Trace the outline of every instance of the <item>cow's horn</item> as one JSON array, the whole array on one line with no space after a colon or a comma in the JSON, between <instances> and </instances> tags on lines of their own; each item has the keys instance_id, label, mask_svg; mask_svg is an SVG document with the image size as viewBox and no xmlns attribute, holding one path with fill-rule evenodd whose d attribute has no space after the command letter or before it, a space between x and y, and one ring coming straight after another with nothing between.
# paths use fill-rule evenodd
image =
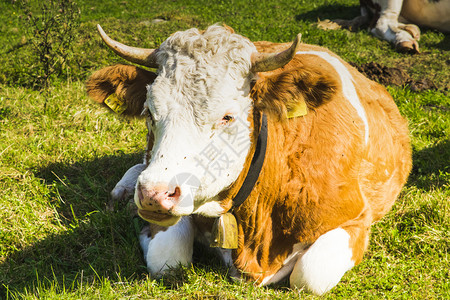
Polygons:
<instances>
[{"instance_id":1,"label":"cow's horn","mask_svg":"<svg viewBox=\"0 0 450 300\"><path fill-rule=\"evenodd\" d=\"M149 49L133 47L125 45L112 39L105 33L100 25L97 25L97 28L103 40L109 48L110 48L117 54L123 58L131 62L144 66L150 67L157 68L158 66L156 62L156 55L155 55L157 51L154 49Z\"/></svg>"},{"instance_id":2,"label":"cow's horn","mask_svg":"<svg viewBox=\"0 0 450 300\"><path fill-rule=\"evenodd\" d=\"M251 57L251 61L252 65L251 71L255 73L258 72L264 72L274 70L284 66L285 65L290 62L295 55L298 50L299 46L300 46L301 34L298 34L292 44L290 48L283 51L279 53L253 53Z\"/></svg>"}]
</instances>

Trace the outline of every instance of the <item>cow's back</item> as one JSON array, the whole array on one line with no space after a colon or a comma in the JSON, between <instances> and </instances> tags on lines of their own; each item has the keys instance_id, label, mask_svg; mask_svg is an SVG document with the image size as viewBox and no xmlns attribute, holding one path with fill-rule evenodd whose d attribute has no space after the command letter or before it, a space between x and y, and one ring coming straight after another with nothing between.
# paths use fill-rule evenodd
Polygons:
<instances>
[{"instance_id":1,"label":"cow's back","mask_svg":"<svg viewBox=\"0 0 450 300\"><path fill-rule=\"evenodd\" d=\"M388 212L406 181L412 166L411 150L409 134L407 122L401 115L394 101L391 96L384 87L366 78L361 74L352 68L352 73L356 86L363 87L358 89L358 93L365 109L367 116L369 128L369 142L361 166L360 182L362 191L371 206L374 221L379 219Z\"/></svg>"}]
</instances>

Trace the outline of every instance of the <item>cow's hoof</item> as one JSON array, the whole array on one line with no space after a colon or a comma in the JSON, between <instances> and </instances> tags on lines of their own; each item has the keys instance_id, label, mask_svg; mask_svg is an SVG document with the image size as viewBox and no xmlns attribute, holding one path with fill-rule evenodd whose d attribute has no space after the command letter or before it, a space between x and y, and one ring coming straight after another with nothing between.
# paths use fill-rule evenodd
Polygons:
<instances>
[{"instance_id":1,"label":"cow's hoof","mask_svg":"<svg viewBox=\"0 0 450 300\"><path fill-rule=\"evenodd\" d=\"M399 52L405 53L416 54L420 53L419 48L419 46L416 40L411 40L413 41L407 41L401 42L396 45L396 50Z\"/></svg>"},{"instance_id":2,"label":"cow's hoof","mask_svg":"<svg viewBox=\"0 0 450 300\"><path fill-rule=\"evenodd\" d=\"M107 210L112 211L114 211L115 207L117 203L122 203L134 193L134 190L128 189L125 187L121 186L117 186L110 192L111 197L107 205ZM134 202L133 198L132 200L131 198L130 202Z\"/></svg>"},{"instance_id":3,"label":"cow's hoof","mask_svg":"<svg viewBox=\"0 0 450 300\"><path fill-rule=\"evenodd\" d=\"M134 188L130 188L123 186L116 186L111 192L111 198L115 201L122 201L134 194Z\"/></svg>"},{"instance_id":4,"label":"cow's hoof","mask_svg":"<svg viewBox=\"0 0 450 300\"><path fill-rule=\"evenodd\" d=\"M401 26L398 27L406 31L417 41L420 39L420 30L418 26L412 24L409 24Z\"/></svg>"},{"instance_id":5,"label":"cow's hoof","mask_svg":"<svg viewBox=\"0 0 450 300\"><path fill-rule=\"evenodd\" d=\"M337 29L342 28L347 29L351 31L357 31L359 30L368 23L368 18L364 16L358 16L351 20L336 19L331 21L327 20L330 22L328 23L336 24L337 28L329 28L332 29Z\"/></svg>"}]
</instances>

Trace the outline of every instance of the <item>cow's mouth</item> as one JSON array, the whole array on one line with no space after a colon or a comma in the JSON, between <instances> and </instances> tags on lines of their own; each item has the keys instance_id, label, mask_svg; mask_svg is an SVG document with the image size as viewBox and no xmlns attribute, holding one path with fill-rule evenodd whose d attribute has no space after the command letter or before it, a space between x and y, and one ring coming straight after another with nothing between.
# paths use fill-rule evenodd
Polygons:
<instances>
[{"instance_id":1,"label":"cow's mouth","mask_svg":"<svg viewBox=\"0 0 450 300\"><path fill-rule=\"evenodd\" d=\"M175 216L171 214L167 214L150 211L141 209L138 209L138 213L141 218L151 223L168 226L175 224L179 219L180 218L179 216Z\"/></svg>"}]
</instances>

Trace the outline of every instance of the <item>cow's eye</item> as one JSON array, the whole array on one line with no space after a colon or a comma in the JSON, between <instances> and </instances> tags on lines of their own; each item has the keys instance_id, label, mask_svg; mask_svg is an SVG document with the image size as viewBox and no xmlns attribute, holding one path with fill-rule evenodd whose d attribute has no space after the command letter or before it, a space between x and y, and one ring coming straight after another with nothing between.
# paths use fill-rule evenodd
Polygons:
<instances>
[{"instance_id":1,"label":"cow's eye","mask_svg":"<svg viewBox=\"0 0 450 300\"><path fill-rule=\"evenodd\" d=\"M222 117L222 118L217 121L213 127L213 128L217 129L221 128L225 128L235 120L235 118L234 116L230 114L227 114Z\"/></svg>"},{"instance_id":2,"label":"cow's eye","mask_svg":"<svg viewBox=\"0 0 450 300\"><path fill-rule=\"evenodd\" d=\"M234 117L230 115L225 115L222 119L222 121L224 124L229 123L233 121L234 121Z\"/></svg>"}]
</instances>

